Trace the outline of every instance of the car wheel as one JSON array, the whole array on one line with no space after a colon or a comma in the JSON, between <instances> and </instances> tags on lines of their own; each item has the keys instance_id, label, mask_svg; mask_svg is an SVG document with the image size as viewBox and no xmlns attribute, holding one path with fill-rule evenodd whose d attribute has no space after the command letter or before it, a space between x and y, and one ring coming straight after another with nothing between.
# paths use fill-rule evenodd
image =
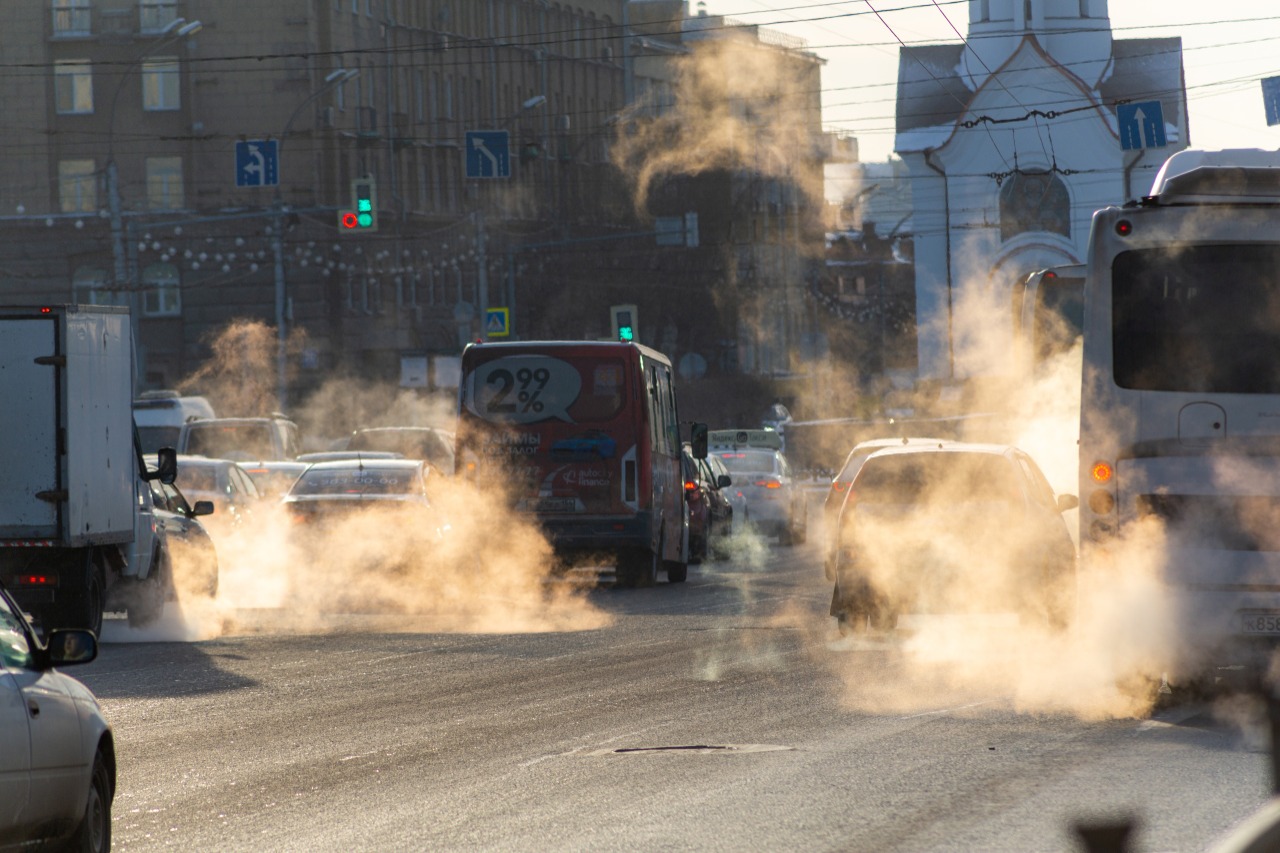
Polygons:
<instances>
[{"instance_id":1,"label":"car wheel","mask_svg":"<svg viewBox=\"0 0 1280 853\"><path fill-rule=\"evenodd\" d=\"M113 796L110 776L103 754L99 751L95 757L85 812L72 838L64 849L69 853L107 853L111 847L111 807Z\"/></svg>"}]
</instances>

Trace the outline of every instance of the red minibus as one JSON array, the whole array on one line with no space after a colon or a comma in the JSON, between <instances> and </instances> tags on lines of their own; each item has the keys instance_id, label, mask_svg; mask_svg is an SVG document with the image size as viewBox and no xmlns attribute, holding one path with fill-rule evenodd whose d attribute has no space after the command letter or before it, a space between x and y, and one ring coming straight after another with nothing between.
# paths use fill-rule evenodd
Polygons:
<instances>
[{"instance_id":1,"label":"red minibus","mask_svg":"<svg viewBox=\"0 0 1280 853\"><path fill-rule=\"evenodd\" d=\"M459 471L483 487L505 490L515 509L535 515L562 560L601 556L616 564L618 583L625 586L651 585L662 567L672 583L686 580L688 559L688 524L682 476L681 443L672 365L665 355L633 342L475 342L462 353L456 443ZM702 448L705 457L705 426L695 425L703 433Z\"/></svg>"}]
</instances>

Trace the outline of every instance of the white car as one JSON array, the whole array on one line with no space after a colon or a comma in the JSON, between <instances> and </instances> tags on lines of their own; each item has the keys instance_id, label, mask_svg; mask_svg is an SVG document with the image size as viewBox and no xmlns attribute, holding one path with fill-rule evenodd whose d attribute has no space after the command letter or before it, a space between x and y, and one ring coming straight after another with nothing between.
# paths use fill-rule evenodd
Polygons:
<instances>
[{"instance_id":1,"label":"white car","mask_svg":"<svg viewBox=\"0 0 1280 853\"><path fill-rule=\"evenodd\" d=\"M742 497L746 504L746 516L753 527L768 536L777 536L780 545L803 544L807 535L807 501L803 490L795 480L789 464L781 451L762 447L738 446L730 448L720 447L711 452L727 469L732 481L730 492Z\"/></svg>"},{"instance_id":2,"label":"white car","mask_svg":"<svg viewBox=\"0 0 1280 853\"><path fill-rule=\"evenodd\" d=\"M94 695L80 682L53 667L89 662L98 655L95 633L80 629L51 631L47 645L40 642L22 612L4 590L0 588L0 850L33 849L42 844L57 845L56 849L105 853L111 847L111 809L116 783L116 761L111 730Z\"/></svg>"}]
</instances>

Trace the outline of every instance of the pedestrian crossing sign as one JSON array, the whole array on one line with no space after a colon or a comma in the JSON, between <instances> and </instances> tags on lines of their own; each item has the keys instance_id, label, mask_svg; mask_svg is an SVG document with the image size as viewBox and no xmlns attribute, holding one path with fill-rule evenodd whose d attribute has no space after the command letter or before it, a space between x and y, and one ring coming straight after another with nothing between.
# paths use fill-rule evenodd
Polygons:
<instances>
[{"instance_id":1,"label":"pedestrian crossing sign","mask_svg":"<svg viewBox=\"0 0 1280 853\"><path fill-rule=\"evenodd\" d=\"M485 321L485 336L489 338L500 337L508 337L510 333L510 312L508 307L491 307L486 310Z\"/></svg>"}]
</instances>

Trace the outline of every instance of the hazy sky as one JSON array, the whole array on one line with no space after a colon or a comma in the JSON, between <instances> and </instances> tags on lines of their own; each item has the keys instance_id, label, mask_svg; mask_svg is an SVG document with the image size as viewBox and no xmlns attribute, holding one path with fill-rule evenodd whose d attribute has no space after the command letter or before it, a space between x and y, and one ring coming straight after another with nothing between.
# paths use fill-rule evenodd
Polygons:
<instances>
[{"instance_id":1,"label":"hazy sky","mask_svg":"<svg viewBox=\"0 0 1280 853\"><path fill-rule=\"evenodd\" d=\"M968 5L964 0L860 0L856 2L814 2L810 0L706 0L707 14L728 16L807 39L810 50L828 61L823 70L824 121L828 130L849 132L858 138L862 161L884 160L892 151L899 40L908 44L958 42L956 30L967 35ZM1280 148L1280 126L1267 127L1259 79L1280 75L1280 3L1275 0L1231 0L1215 3L1186 0L1110 0L1109 14L1116 39L1181 36L1188 98L1190 143L1205 148L1243 147ZM698 0L690 0L690 13L697 14Z\"/></svg>"}]
</instances>

